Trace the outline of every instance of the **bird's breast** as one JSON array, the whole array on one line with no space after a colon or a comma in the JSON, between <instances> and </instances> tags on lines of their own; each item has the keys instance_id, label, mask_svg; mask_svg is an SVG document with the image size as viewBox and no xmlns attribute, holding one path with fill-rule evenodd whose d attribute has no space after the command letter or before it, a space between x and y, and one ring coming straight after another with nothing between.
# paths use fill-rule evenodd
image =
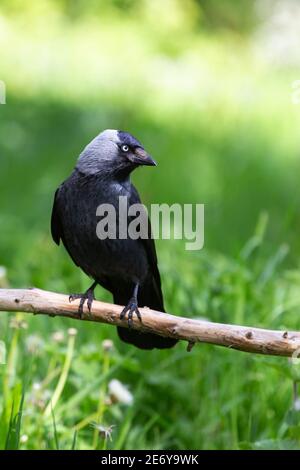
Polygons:
<instances>
[{"instance_id":1,"label":"bird's breast","mask_svg":"<svg viewBox=\"0 0 300 470\"><path fill-rule=\"evenodd\" d=\"M119 239L119 196L126 196L126 190L114 185L102 185L94 181L83 184L71 184L64 187L61 199L63 203L60 208L64 237L64 241L74 260L86 273L97 279L103 277L109 278L111 276L133 282L141 282L147 274L148 268L147 254L141 240ZM104 217L111 224L111 228L105 239L105 230L101 234L100 228L105 229L104 222ZM109 218L104 210L108 204L111 209ZM115 224L115 239L113 231L113 224ZM103 210L99 209L102 205Z\"/></svg>"}]
</instances>

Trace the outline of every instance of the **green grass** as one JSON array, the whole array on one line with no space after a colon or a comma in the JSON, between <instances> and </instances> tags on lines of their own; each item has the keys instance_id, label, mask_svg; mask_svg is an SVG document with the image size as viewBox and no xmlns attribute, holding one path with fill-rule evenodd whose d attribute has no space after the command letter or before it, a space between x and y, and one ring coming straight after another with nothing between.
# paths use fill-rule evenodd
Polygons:
<instances>
[{"instance_id":1,"label":"green grass","mask_svg":"<svg viewBox=\"0 0 300 470\"><path fill-rule=\"evenodd\" d=\"M196 345L190 354L186 352L186 344L181 343L172 351L142 352L120 343L113 328L108 326L83 324L69 320L53 319L17 314L15 323L11 324L14 315L1 315L1 331L5 332L8 362L1 366L2 402L2 446L7 448L72 449L76 433L76 449L103 448L123 449L142 448L226 449L231 448L298 448L300 444L299 412L293 398L293 388L299 379L299 367L289 363L287 359L257 356L202 344ZM192 317L203 316L214 321L237 323L283 329L300 329L300 271L282 269L285 247L266 256L261 228L264 219L263 215L253 236L236 259L213 253L204 253L191 257L175 244L172 248L172 255L166 251L161 258L161 264L166 302L169 311ZM113 377L128 385L134 400L131 406L108 402L108 383ZM99 415L99 406L102 426L114 425L111 441L103 439L91 425ZM62 274L70 262L62 256L56 256L51 256L51 269ZM61 276L59 283L60 290L68 292L72 283L67 276ZM35 268L35 276L45 278L48 262ZM107 337L113 340L114 348L108 351L103 350L102 343ZM33 264L45 256L45 252L41 246L32 259ZM60 343L52 337L55 331L63 332L64 338ZM68 328L78 327L78 335L68 334ZM75 269L72 274L78 283L78 275ZM82 288L88 283L84 278Z\"/></svg>"},{"instance_id":2,"label":"green grass","mask_svg":"<svg viewBox=\"0 0 300 470\"><path fill-rule=\"evenodd\" d=\"M210 15L217 22L228 21L236 32L201 30L201 10L190 0L187 8L172 0L172 18L165 3L144 0L139 8L122 9L122 1L103 2L100 12L83 8L86 3L54 2L43 0L21 7L18 1L4 2L0 9L1 79L7 84L7 104L0 107L0 263L8 272L0 280L1 286L20 287L32 286L67 293L84 290L90 282L72 263L62 247L55 246L49 234L49 222L54 191L70 172L81 149L103 128L118 128L128 130L138 137L159 163L157 169L142 169L133 177L144 202L205 203L205 248L199 252L186 252L181 242L158 241L157 248L167 311L189 317L204 317L214 321L288 330L300 328L299 108L291 103L291 82L298 78L298 70L286 67L277 67L258 58L253 51L250 35L240 34L233 7L215 13L217 1ZM0 366L0 448L43 449L225 449L300 448L300 421L297 385L300 378L299 367L282 358L265 357L202 344L196 345L189 354L183 341L170 351L143 352L121 343L112 326L87 324L65 319L2 313L0 317L0 339L7 346L6 364ZM130 406L109 399L109 382L115 378L128 386L134 401ZM112 300L107 292L97 287L98 299ZM102 348L106 338L113 341L113 349ZM112 440L102 438L111 431Z\"/></svg>"}]
</instances>

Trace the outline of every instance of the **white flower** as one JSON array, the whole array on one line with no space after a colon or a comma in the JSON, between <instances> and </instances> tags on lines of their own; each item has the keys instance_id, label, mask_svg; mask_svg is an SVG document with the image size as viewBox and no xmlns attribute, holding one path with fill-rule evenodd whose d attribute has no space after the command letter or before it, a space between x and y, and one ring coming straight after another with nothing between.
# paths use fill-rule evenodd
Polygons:
<instances>
[{"instance_id":1,"label":"white flower","mask_svg":"<svg viewBox=\"0 0 300 470\"><path fill-rule=\"evenodd\" d=\"M112 432L115 425L105 426L102 425L95 422L91 422L91 427L96 428L98 432L101 437L106 440L109 439L111 442L112 440Z\"/></svg>"},{"instance_id":2,"label":"white flower","mask_svg":"<svg viewBox=\"0 0 300 470\"><path fill-rule=\"evenodd\" d=\"M52 334L52 340L57 343L60 343L64 341L64 332L62 331L57 331Z\"/></svg>"},{"instance_id":3,"label":"white flower","mask_svg":"<svg viewBox=\"0 0 300 470\"><path fill-rule=\"evenodd\" d=\"M119 380L115 379L114 379L109 382L108 387L110 397L113 402L116 402L128 405L132 405L133 401L133 396L128 390L125 385L122 384Z\"/></svg>"},{"instance_id":4,"label":"white flower","mask_svg":"<svg viewBox=\"0 0 300 470\"><path fill-rule=\"evenodd\" d=\"M76 328L69 328L68 331L68 335L71 336L76 336L78 331Z\"/></svg>"},{"instance_id":5,"label":"white flower","mask_svg":"<svg viewBox=\"0 0 300 470\"><path fill-rule=\"evenodd\" d=\"M108 351L112 350L114 345L112 340L108 339L106 339L102 342L102 346L104 350L104 351L108 352Z\"/></svg>"},{"instance_id":6,"label":"white flower","mask_svg":"<svg viewBox=\"0 0 300 470\"><path fill-rule=\"evenodd\" d=\"M26 321L17 319L16 317L15 317L10 320L9 327L13 329L27 329L28 327L28 325Z\"/></svg>"},{"instance_id":7,"label":"white flower","mask_svg":"<svg viewBox=\"0 0 300 470\"><path fill-rule=\"evenodd\" d=\"M44 342L41 337L40 337L37 335L31 335L27 337L25 341L26 347L28 352L32 354L36 354L40 352L43 348L44 346Z\"/></svg>"},{"instance_id":8,"label":"white flower","mask_svg":"<svg viewBox=\"0 0 300 470\"><path fill-rule=\"evenodd\" d=\"M33 390L36 392L40 390L41 388L41 384L37 382L36 381L33 385Z\"/></svg>"},{"instance_id":9,"label":"white flower","mask_svg":"<svg viewBox=\"0 0 300 470\"><path fill-rule=\"evenodd\" d=\"M20 442L22 443L26 443L28 440L28 435L24 434L20 437Z\"/></svg>"}]
</instances>

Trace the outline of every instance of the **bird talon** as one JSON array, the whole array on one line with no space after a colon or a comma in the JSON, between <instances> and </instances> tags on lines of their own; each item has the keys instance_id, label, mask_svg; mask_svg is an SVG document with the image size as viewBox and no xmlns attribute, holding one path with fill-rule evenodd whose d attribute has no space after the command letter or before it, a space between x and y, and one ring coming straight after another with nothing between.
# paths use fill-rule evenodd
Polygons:
<instances>
[{"instance_id":1,"label":"bird talon","mask_svg":"<svg viewBox=\"0 0 300 470\"><path fill-rule=\"evenodd\" d=\"M137 306L135 312L140 322L142 322L142 319L141 314L138 308Z\"/></svg>"},{"instance_id":2,"label":"bird talon","mask_svg":"<svg viewBox=\"0 0 300 470\"><path fill-rule=\"evenodd\" d=\"M126 317L127 311L128 313L128 317L127 324L128 322L128 327L131 328L133 323L133 314L135 313L137 316L140 322L142 321L142 318L137 305L136 299L131 299L126 307L124 307L120 315L120 319L122 320Z\"/></svg>"},{"instance_id":3,"label":"bird talon","mask_svg":"<svg viewBox=\"0 0 300 470\"><path fill-rule=\"evenodd\" d=\"M71 294L69 297L69 302L80 299L80 302L78 308L78 314L81 319L83 318L84 311L84 305L87 300L87 304L88 312L91 313L92 304L94 299L95 299L94 294L94 284L92 287L88 289L85 293L81 294Z\"/></svg>"},{"instance_id":4,"label":"bird talon","mask_svg":"<svg viewBox=\"0 0 300 470\"><path fill-rule=\"evenodd\" d=\"M71 302L78 299L82 297L82 294L70 294L69 297L69 302Z\"/></svg>"},{"instance_id":5,"label":"bird talon","mask_svg":"<svg viewBox=\"0 0 300 470\"><path fill-rule=\"evenodd\" d=\"M123 309L120 315L120 319L123 320L125 318L127 310L127 307L123 308Z\"/></svg>"}]
</instances>

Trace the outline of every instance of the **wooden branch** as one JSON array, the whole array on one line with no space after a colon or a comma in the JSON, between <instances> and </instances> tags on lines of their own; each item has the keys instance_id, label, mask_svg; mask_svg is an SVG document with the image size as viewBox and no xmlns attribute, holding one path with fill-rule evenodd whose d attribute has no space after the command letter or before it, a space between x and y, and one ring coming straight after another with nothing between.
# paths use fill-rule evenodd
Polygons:
<instances>
[{"instance_id":1,"label":"wooden branch","mask_svg":"<svg viewBox=\"0 0 300 470\"><path fill-rule=\"evenodd\" d=\"M188 351L197 342L210 343L252 353L296 357L300 356L300 332L288 331L278 331L234 325L222 324L206 321L186 318L155 311L145 307L140 309L142 317L142 323L134 316L132 328L144 332L151 332L162 336L176 338L188 341ZM79 301L69 302L68 296L36 289L0 289L0 311L14 312L14 311L55 316L69 317L80 320L77 313ZM99 322L119 326L128 327L127 320L120 320L121 306L98 301L94 301L91 315L85 306L83 320Z\"/></svg>"}]
</instances>

